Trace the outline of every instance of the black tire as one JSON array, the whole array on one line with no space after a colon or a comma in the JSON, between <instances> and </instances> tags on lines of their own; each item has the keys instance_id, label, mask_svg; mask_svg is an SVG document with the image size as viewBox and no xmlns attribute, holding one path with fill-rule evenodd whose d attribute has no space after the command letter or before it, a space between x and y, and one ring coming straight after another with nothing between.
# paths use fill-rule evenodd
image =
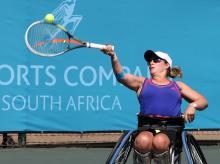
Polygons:
<instances>
[{"instance_id":1,"label":"black tire","mask_svg":"<svg viewBox=\"0 0 220 164\"><path fill-rule=\"evenodd\" d=\"M106 164L113 164L111 163L118 164L125 164L128 158L132 148L133 144L133 134L129 135L128 132L125 132L120 138L117 143L113 149L106 162ZM112 163L112 159L114 155L117 152L115 151L120 151L119 152L117 156L113 162ZM119 147L121 146L123 147L119 150ZM127 137L127 139L126 140L123 138Z\"/></svg>"},{"instance_id":2,"label":"black tire","mask_svg":"<svg viewBox=\"0 0 220 164\"><path fill-rule=\"evenodd\" d=\"M207 164L207 162L203 153L199 145L193 135L189 134L186 135L187 139L187 143L189 150L190 154L194 164Z\"/></svg>"}]
</instances>

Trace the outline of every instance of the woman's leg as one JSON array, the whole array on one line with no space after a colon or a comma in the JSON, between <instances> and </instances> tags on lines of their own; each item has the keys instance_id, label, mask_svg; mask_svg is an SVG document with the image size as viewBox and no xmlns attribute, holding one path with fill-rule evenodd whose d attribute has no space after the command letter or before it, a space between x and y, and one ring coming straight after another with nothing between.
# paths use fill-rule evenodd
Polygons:
<instances>
[{"instance_id":1,"label":"woman's leg","mask_svg":"<svg viewBox=\"0 0 220 164\"><path fill-rule=\"evenodd\" d=\"M166 164L170 163L169 156L169 151L170 141L167 135L163 133L160 133L155 136L154 135L152 146L152 150L154 153L154 163L159 164Z\"/></svg>"},{"instance_id":2,"label":"woman's leg","mask_svg":"<svg viewBox=\"0 0 220 164\"><path fill-rule=\"evenodd\" d=\"M148 131L142 131L144 132L140 132L136 137L134 143L134 164L150 164L151 160L151 153L153 137L154 137L152 133Z\"/></svg>"}]
</instances>

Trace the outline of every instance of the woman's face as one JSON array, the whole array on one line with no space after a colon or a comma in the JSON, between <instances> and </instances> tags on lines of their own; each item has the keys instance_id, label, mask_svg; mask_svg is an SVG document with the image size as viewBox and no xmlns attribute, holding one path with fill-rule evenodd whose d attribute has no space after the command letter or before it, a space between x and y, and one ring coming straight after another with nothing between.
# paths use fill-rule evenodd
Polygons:
<instances>
[{"instance_id":1,"label":"woman's face","mask_svg":"<svg viewBox=\"0 0 220 164\"><path fill-rule=\"evenodd\" d=\"M152 75L156 75L164 72L165 71L166 73L169 67L169 64L164 60L156 56L153 56L149 58L148 63L149 68L151 76Z\"/></svg>"}]
</instances>

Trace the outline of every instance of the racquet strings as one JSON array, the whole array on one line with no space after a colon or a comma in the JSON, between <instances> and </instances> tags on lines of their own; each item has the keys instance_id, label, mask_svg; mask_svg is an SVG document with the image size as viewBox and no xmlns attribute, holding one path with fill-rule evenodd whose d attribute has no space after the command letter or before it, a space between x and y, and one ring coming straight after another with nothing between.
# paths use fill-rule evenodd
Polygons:
<instances>
[{"instance_id":1,"label":"racquet strings","mask_svg":"<svg viewBox=\"0 0 220 164\"><path fill-rule=\"evenodd\" d=\"M36 24L29 29L28 36L27 36L29 44L30 44L31 48L35 50L37 52L41 52L39 53L45 54L49 56L52 54L59 54L66 51L68 48L69 50L70 43L70 39L67 33L52 24L44 23L43 22L41 23Z\"/></svg>"}]
</instances>

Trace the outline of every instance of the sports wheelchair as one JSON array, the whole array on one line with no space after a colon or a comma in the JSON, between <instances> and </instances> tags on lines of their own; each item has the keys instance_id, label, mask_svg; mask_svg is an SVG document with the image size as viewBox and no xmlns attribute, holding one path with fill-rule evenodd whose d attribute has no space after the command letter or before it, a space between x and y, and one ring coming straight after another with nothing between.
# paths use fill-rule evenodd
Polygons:
<instances>
[{"instance_id":1,"label":"sports wheelchair","mask_svg":"<svg viewBox=\"0 0 220 164\"><path fill-rule=\"evenodd\" d=\"M192 134L188 133L187 132L184 128L185 126L183 117L173 117L165 118L161 117L155 118L151 117L147 117L139 114L138 117L138 128L135 130L125 131L118 141L114 148L113 149L106 162L106 164L124 164L126 163L131 151L133 147L133 143L136 135L141 131L154 129L155 130L164 130L171 133L173 135L171 140L171 144L169 150L169 155L170 163L173 164L181 164L182 148L183 146L184 150L187 160L189 164L207 164L207 162L202 151L199 146Z\"/></svg>"}]
</instances>

